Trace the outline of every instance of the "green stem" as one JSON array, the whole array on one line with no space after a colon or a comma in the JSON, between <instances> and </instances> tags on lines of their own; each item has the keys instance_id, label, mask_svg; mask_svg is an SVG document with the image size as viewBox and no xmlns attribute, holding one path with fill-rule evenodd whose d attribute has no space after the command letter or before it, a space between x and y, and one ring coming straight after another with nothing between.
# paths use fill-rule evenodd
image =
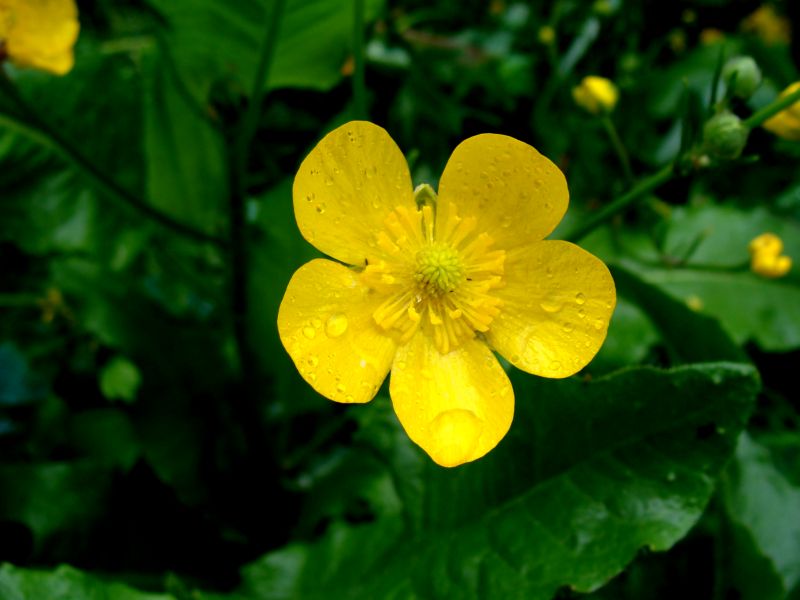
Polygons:
<instances>
[{"instance_id":1,"label":"green stem","mask_svg":"<svg viewBox=\"0 0 800 600\"><path fill-rule=\"evenodd\" d=\"M615 200L593 215L584 223L578 225L563 238L576 243L606 221L618 214L639 199L673 178L675 174L675 163L671 163L643 180L631 190ZM787 108L800 100L800 89L792 93L777 99L748 118L743 122L747 127L753 128L758 126L771 117Z\"/></svg>"},{"instance_id":2,"label":"green stem","mask_svg":"<svg viewBox=\"0 0 800 600\"><path fill-rule=\"evenodd\" d=\"M354 69L352 80L354 105L354 111L356 119L364 119L368 117L366 102L365 65L364 15L365 11L364 0L354 0L353 43Z\"/></svg>"},{"instance_id":3,"label":"green stem","mask_svg":"<svg viewBox=\"0 0 800 600\"><path fill-rule=\"evenodd\" d=\"M246 219L247 173L251 148L259 123L270 70L273 60L286 0L275 0L272 9L260 50L259 59L252 83L249 103L237 129L230 157L231 194L229 208L230 236L231 303L234 333L244 389L238 400L241 421L248 429L256 426L258 416L256 407L249 397L254 391L255 361L248 343L247 315L248 311L248 235ZM258 437L257 431L253 430L248 437L252 440Z\"/></svg>"},{"instance_id":4,"label":"green stem","mask_svg":"<svg viewBox=\"0 0 800 600\"><path fill-rule=\"evenodd\" d=\"M674 174L674 164L669 164L657 172L649 176L628 192L606 206L563 238L569 241L577 242L610 218L621 212L641 197L645 196L658 187L672 178Z\"/></svg>"},{"instance_id":5,"label":"green stem","mask_svg":"<svg viewBox=\"0 0 800 600\"><path fill-rule=\"evenodd\" d=\"M634 182L634 176L627 151L610 116L606 114L602 116L601 120L623 169L626 179L629 184Z\"/></svg>"},{"instance_id":6,"label":"green stem","mask_svg":"<svg viewBox=\"0 0 800 600\"><path fill-rule=\"evenodd\" d=\"M186 237L201 242L206 242L221 246L225 246L225 241L215 236L189 226L158 210L122 187L109 177L52 128L38 117L19 94L14 84L0 68L0 88L5 95L13 101L27 122L8 114L0 114L0 124L26 137L30 140L49 150L74 166L102 192L118 201L131 207L154 222Z\"/></svg>"},{"instance_id":7,"label":"green stem","mask_svg":"<svg viewBox=\"0 0 800 600\"><path fill-rule=\"evenodd\" d=\"M796 102L800 101L800 88L792 93L777 99L770 104L761 109L748 118L744 120L744 124L750 128L754 128L762 124L763 122L792 105Z\"/></svg>"}]
</instances>

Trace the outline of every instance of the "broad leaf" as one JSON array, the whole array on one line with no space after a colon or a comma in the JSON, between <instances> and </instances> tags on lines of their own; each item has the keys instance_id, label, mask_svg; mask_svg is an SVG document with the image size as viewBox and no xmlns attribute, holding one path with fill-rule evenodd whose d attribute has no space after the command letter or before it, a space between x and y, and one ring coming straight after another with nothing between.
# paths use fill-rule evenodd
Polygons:
<instances>
[{"instance_id":1,"label":"broad leaf","mask_svg":"<svg viewBox=\"0 0 800 600\"><path fill-rule=\"evenodd\" d=\"M735 527L734 542L738 551L735 556L744 557L734 572L740 574L738 585L746 600L782 598L800 582L800 562L797 557L797 551L800 546L800 488L794 486L776 469L768 449L745 434L739 439L735 459L727 470L722 491L724 504Z\"/></svg>"},{"instance_id":2,"label":"broad leaf","mask_svg":"<svg viewBox=\"0 0 800 600\"><path fill-rule=\"evenodd\" d=\"M381 417L369 419L363 442L385 457L406 507L403 517L383 517L373 524L358 526L335 525L318 543L296 544L268 555L246 568L237 598L453 598L521 597L548 600L564 585L583 592L598 588L624 568L641 547L664 551L682 537L698 519L714 487L717 472L731 454L758 387L755 371L746 365L719 363L662 371L645 368L626 371L589 383L576 380L551 381L526 376L516 377L517 411L512 430L500 446L481 461L452 470L439 469L399 433L399 426L380 427ZM386 402L363 408L366 414L388 414Z\"/></svg>"},{"instance_id":3,"label":"broad leaf","mask_svg":"<svg viewBox=\"0 0 800 600\"><path fill-rule=\"evenodd\" d=\"M0 567L0 597L4 600L174 600L173 596L161 594L154 594L137 591L123 584L106 582L83 573L70 567L63 566L51 571L38 571L19 568L6 564Z\"/></svg>"},{"instance_id":4,"label":"broad leaf","mask_svg":"<svg viewBox=\"0 0 800 600\"><path fill-rule=\"evenodd\" d=\"M211 84L221 79L226 79L236 84L242 92L249 93L256 70L260 50L274 2L263 0L240 0L233 2L218 0L150 0L151 4L164 16L170 26L166 36L170 50L181 73L193 94L204 99ZM342 78L342 67L350 54L354 18L352 10L353 3L336 0L288 0L283 15L273 62L266 85L270 88L293 87L328 90ZM366 0L365 20L375 19L383 5L383 0Z\"/></svg>"}]
</instances>

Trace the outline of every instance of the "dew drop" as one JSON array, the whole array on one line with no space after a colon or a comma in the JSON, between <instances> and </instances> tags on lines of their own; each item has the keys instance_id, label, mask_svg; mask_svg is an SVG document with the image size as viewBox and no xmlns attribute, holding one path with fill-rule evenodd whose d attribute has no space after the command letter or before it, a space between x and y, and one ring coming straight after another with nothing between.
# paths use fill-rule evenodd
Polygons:
<instances>
[{"instance_id":1,"label":"dew drop","mask_svg":"<svg viewBox=\"0 0 800 600\"><path fill-rule=\"evenodd\" d=\"M586 298L584 294L580 292L576 294L575 299L575 300L577 304L582 305L586 302Z\"/></svg>"},{"instance_id":2,"label":"dew drop","mask_svg":"<svg viewBox=\"0 0 800 600\"><path fill-rule=\"evenodd\" d=\"M350 403L354 402L354 398L353 395L349 394L345 397L346 402Z\"/></svg>"},{"instance_id":3,"label":"dew drop","mask_svg":"<svg viewBox=\"0 0 800 600\"><path fill-rule=\"evenodd\" d=\"M579 317L579 318L584 319L586 315L586 313L584 309L582 308L580 308L577 313Z\"/></svg>"},{"instance_id":4,"label":"dew drop","mask_svg":"<svg viewBox=\"0 0 800 600\"><path fill-rule=\"evenodd\" d=\"M550 363L550 369L554 371L559 371L561 368L561 363L558 361L554 361Z\"/></svg>"},{"instance_id":5,"label":"dew drop","mask_svg":"<svg viewBox=\"0 0 800 600\"><path fill-rule=\"evenodd\" d=\"M313 192L309 194L308 194L306 198L308 202L313 202L315 198L315 194Z\"/></svg>"},{"instance_id":6,"label":"dew drop","mask_svg":"<svg viewBox=\"0 0 800 600\"><path fill-rule=\"evenodd\" d=\"M332 178L329 177L325 179L325 184L328 186L333 186L334 182Z\"/></svg>"},{"instance_id":7,"label":"dew drop","mask_svg":"<svg viewBox=\"0 0 800 600\"><path fill-rule=\"evenodd\" d=\"M540 303L540 307L545 311L550 313L554 313L560 311L562 307L562 304L554 300L546 300Z\"/></svg>"},{"instance_id":8,"label":"dew drop","mask_svg":"<svg viewBox=\"0 0 800 600\"><path fill-rule=\"evenodd\" d=\"M317 329L321 327L322 323L320 319L316 318L314 318L313 320L312 318L311 324Z\"/></svg>"},{"instance_id":9,"label":"dew drop","mask_svg":"<svg viewBox=\"0 0 800 600\"><path fill-rule=\"evenodd\" d=\"M316 331L313 327L307 326L303 328L303 334L306 338L310 339L314 339L316 335Z\"/></svg>"},{"instance_id":10,"label":"dew drop","mask_svg":"<svg viewBox=\"0 0 800 600\"><path fill-rule=\"evenodd\" d=\"M309 355L306 360L309 367L314 368L319 364L319 359L314 355Z\"/></svg>"},{"instance_id":11,"label":"dew drop","mask_svg":"<svg viewBox=\"0 0 800 600\"><path fill-rule=\"evenodd\" d=\"M338 338L347 330L348 324L347 318L344 314L338 313L330 316L327 320L325 327L326 334L331 338Z\"/></svg>"},{"instance_id":12,"label":"dew drop","mask_svg":"<svg viewBox=\"0 0 800 600\"><path fill-rule=\"evenodd\" d=\"M315 208L316 212L320 214L324 213L325 211L325 204L318 204Z\"/></svg>"},{"instance_id":13,"label":"dew drop","mask_svg":"<svg viewBox=\"0 0 800 600\"><path fill-rule=\"evenodd\" d=\"M341 393L342 394L346 392L346 387L344 384L340 383L339 383L336 388L337 392Z\"/></svg>"},{"instance_id":14,"label":"dew drop","mask_svg":"<svg viewBox=\"0 0 800 600\"><path fill-rule=\"evenodd\" d=\"M598 319L594 321L593 325L595 329L599 331L599 330L603 329L604 325L604 322L600 319Z\"/></svg>"},{"instance_id":15,"label":"dew drop","mask_svg":"<svg viewBox=\"0 0 800 600\"><path fill-rule=\"evenodd\" d=\"M314 383L316 380L316 375L317 374L309 372L311 373L307 373L306 377L309 382Z\"/></svg>"},{"instance_id":16,"label":"dew drop","mask_svg":"<svg viewBox=\"0 0 800 600\"><path fill-rule=\"evenodd\" d=\"M546 275L548 278L552 278L553 276L553 268L548 266L546 269Z\"/></svg>"},{"instance_id":17,"label":"dew drop","mask_svg":"<svg viewBox=\"0 0 800 600\"><path fill-rule=\"evenodd\" d=\"M569 333L573 331L574 330L574 326L573 324L569 322L565 322L562 326L562 328L564 332Z\"/></svg>"}]
</instances>

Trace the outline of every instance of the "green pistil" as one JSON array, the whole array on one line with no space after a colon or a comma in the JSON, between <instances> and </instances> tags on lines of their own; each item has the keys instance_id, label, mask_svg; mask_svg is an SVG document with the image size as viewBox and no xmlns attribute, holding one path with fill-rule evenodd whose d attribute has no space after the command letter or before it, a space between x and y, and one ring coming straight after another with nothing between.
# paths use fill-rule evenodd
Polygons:
<instances>
[{"instance_id":1,"label":"green pistil","mask_svg":"<svg viewBox=\"0 0 800 600\"><path fill-rule=\"evenodd\" d=\"M416 257L415 279L422 288L429 293L437 295L453 291L462 281L464 277L464 268L458 252L450 246L439 244L433 244L421 250Z\"/></svg>"}]
</instances>

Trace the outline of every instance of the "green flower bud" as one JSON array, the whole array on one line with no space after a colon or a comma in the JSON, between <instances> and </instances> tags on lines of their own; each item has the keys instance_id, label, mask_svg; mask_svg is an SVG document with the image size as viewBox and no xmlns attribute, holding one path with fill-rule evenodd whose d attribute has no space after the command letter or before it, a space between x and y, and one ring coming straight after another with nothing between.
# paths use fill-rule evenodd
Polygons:
<instances>
[{"instance_id":1,"label":"green flower bud","mask_svg":"<svg viewBox=\"0 0 800 600\"><path fill-rule=\"evenodd\" d=\"M737 158L745 147L749 133L749 129L740 118L729 112L725 111L717 114L707 121L703 129L703 148L712 159L729 160Z\"/></svg>"},{"instance_id":2,"label":"green flower bud","mask_svg":"<svg viewBox=\"0 0 800 600\"><path fill-rule=\"evenodd\" d=\"M760 69L754 59L748 56L743 56L730 59L723 68L722 73L722 78L731 89L733 95L746 100L751 97L760 85L762 80L762 75Z\"/></svg>"}]
</instances>

